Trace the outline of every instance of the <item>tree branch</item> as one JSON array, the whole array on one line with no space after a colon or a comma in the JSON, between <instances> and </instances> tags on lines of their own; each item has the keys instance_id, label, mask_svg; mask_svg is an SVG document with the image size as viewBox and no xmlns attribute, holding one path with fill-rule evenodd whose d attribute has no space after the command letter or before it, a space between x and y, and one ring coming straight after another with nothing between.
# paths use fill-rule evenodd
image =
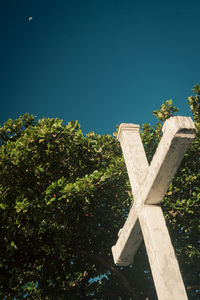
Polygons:
<instances>
[{"instance_id":1,"label":"tree branch","mask_svg":"<svg viewBox=\"0 0 200 300\"><path fill-rule=\"evenodd\" d=\"M105 258L95 254L91 254L84 250L81 250L80 252L85 255L86 255L92 259L98 262L109 270L111 270L112 271L114 275L120 283L121 284L122 284L131 296L134 297L134 300L139 300L139 299L135 291L135 288L131 287L130 283L128 281L124 275L115 267L110 264L111 263L106 262Z\"/></svg>"}]
</instances>

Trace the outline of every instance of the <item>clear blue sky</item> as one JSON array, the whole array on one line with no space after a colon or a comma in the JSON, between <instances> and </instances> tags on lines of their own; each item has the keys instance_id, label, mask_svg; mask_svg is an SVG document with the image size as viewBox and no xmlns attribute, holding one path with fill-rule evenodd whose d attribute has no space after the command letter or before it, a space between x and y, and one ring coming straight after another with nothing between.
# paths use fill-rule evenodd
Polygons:
<instances>
[{"instance_id":1,"label":"clear blue sky","mask_svg":"<svg viewBox=\"0 0 200 300\"><path fill-rule=\"evenodd\" d=\"M190 115L189 109L186 103L188 97L191 93L192 86L200 82L200 1L190 0L141 1L127 0L9 0L0 0L0 7L0 98L1 102L0 117L1 126L9 117L14 118L27 112L31 113L39 117L59 117L66 123L71 120L78 120L84 132L93 130L97 133L113 133L116 125L125 122L154 124L156 120L152 115L152 111L160 107L162 101L172 98L176 106L180 108L179 115Z\"/></svg>"}]
</instances>

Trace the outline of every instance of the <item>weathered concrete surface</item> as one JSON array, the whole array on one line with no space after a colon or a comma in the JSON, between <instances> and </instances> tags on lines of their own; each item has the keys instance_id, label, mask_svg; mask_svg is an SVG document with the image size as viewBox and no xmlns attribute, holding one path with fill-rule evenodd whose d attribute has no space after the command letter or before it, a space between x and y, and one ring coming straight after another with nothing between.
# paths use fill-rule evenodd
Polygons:
<instances>
[{"instance_id":1,"label":"weathered concrete surface","mask_svg":"<svg viewBox=\"0 0 200 300\"><path fill-rule=\"evenodd\" d=\"M174 300L187 298L177 262L166 226L162 212L159 206L155 205L160 203L188 147L195 137L195 127L191 119L187 117L174 117L167 120L163 127L163 135L150 166L148 164L140 136L139 131L139 125L131 124L121 124L119 129L118 138L120 142L125 160L132 189L134 198L134 202L124 226L120 231L118 240L116 244L112 249L114 260L117 265L126 265L131 264L141 242L144 238L157 292L159 299L166 299Z\"/></svg>"},{"instance_id":2,"label":"weathered concrete surface","mask_svg":"<svg viewBox=\"0 0 200 300\"><path fill-rule=\"evenodd\" d=\"M146 176L149 166L139 132L139 125L122 123L119 128L118 134L117 138L120 142L125 161L134 198L136 197L139 189L142 185ZM113 256L115 264L121 266L125 266L130 264L133 262L133 258L137 251L143 239L139 222L136 211L135 212L135 205L130 211L127 219L124 226L119 233L119 238L116 245L112 247Z\"/></svg>"},{"instance_id":3,"label":"weathered concrete surface","mask_svg":"<svg viewBox=\"0 0 200 300\"><path fill-rule=\"evenodd\" d=\"M158 299L163 300L184 300L188 299L182 279L178 264L170 238L165 222L163 214L160 206L154 205L144 205L141 213L139 217L145 244L147 251L153 277L158 298Z\"/></svg>"},{"instance_id":4,"label":"weathered concrete surface","mask_svg":"<svg viewBox=\"0 0 200 300\"><path fill-rule=\"evenodd\" d=\"M139 125L131 124L126 124L122 123L119 128L117 139L119 140L121 145L123 154L125 161L131 185L133 194L135 196L138 190L142 184L144 180L149 167L144 148L141 139L139 131Z\"/></svg>"},{"instance_id":5,"label":"weathered concrete surface","mask_svg":"<svg viewBox=\"0 0 200 300\"><path fill-rule=\"evenodd\" d=\"M195 138L195 127L191 118L189 117L172 117L165 122L163 128L163 135L152 161L143 185L141 186L140 191L137 196L137 199L141 199L136 203L156 204L160 203L168 188L169 184L174 176L181 162L188 147ZM146 192L144 192L144 187L146 187Z\"/></svg>"},{"instance_id":6,"label":"weathered concrete surface","mask_svg":"<svg viewBox=\"0 0 200 300\"><path fill-rule=\"evenodd\" d=\"M143 240L143 238L141 230L140 225L135 209L131 209L128 217L123 228L119 231L119 237L116 245L112 247L112 251L115 264L119 266L126 266L132 263L135 255L140 245Z\"/></svg>"}]
</instances>

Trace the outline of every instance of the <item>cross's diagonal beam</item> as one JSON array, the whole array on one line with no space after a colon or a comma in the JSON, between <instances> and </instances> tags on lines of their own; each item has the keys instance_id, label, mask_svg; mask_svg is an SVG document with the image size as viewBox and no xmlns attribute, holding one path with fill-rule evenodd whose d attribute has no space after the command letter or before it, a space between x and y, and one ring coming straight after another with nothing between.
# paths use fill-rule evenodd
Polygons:
<instances>
[{"instance_id":1,"label":"cross's diagonal beam","mask_svg":"<svg viewBox=\"0 0 200 300\"><path fill-rule=\"evenodd\" d=\"M186 150L195 137L195 128L191 118L183 117L174 117L167 120L163 127L163 135L150 166L149 167L139 133L139 126L132 124L121 124L119 131L118 138L120 142L125 160L134 197L134 202L124 226L119 233L119 238L115 246L112 247L114 260L117 265L127 265L133 262L134 256L143 238L145 242L155 284L159 299L187 299L175 255L165 223L161 208L154 204L159 204L167 190L168 186L174 175L184 155ZM176 284L175 292L169 294L169 282Z\"/></svg>"}]
</instances>

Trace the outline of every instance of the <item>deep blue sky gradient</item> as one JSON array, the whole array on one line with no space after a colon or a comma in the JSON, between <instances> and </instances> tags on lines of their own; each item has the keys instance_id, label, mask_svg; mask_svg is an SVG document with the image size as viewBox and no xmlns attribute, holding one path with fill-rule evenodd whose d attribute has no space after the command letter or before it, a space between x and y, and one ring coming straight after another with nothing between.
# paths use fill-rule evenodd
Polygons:
<instances>
[{"instance_id":1,"label":"deep blue sky gradient","mask_svg":"<svg viewBox=\"0 0 200 300\"><path fill-rule=\"evenodd\" d=\"M156 120L152 113L153 109L158 109L163 101L172 98L175 105L180 108L179 115L190 115L189 107L186 103L192 87L200 81L200 1L170 0L163 1L149 0L137 1L129 0L0 0L0 98L1 102L0 119L1 126L9 117L14 118L27 112L31 113L39 117L59 117L66 123L71 120L78 120L84 132L93 130L97 133L113 133L116 125L125 122L154 124ZM33 18L30 22L29 17Z\"/></svg>"}]
</instances>

